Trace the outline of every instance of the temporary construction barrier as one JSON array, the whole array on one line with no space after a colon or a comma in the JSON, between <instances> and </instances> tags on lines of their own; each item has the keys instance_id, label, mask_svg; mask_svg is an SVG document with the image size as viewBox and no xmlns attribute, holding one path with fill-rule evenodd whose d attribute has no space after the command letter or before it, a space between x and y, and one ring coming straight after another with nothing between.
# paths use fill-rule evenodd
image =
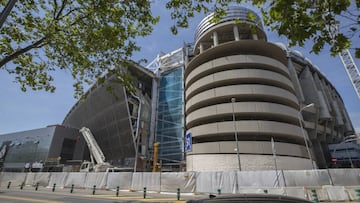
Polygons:
<instances>
[{"instance_id":1,"label":"temporary construction barrier","mask_svg":"<svg viewBox=\"0 0 360 203\"><path fill-rule=\"evenodd\" d=\"M39 185L37 186L48 186L49 184L50 177L51 173L47 172L39 172L35 173L27 173L26 182L25 180L25 185L34 186L37 184Z\"/></svg>"},{"instance_id":2,"label":"temporary construction barrier","mask_svg":"<svg viewBox=\"0 0 360 203\"><path fill-rule=\"evenodd\" d=\"M146 187L148 191L160 191L160 173L158 172L135 172L137 173L133 173L132 183L131 188L131 190L136 190L138 191L143 190L144 187Z\"/></svg>"},{"instance_id":3,"label":"temporary construction barrier","mask_svg":"<svg viewBox=\"0 0 360 203\"><path fill-rule=\"evenodd\" d=\"M67 178L68 177L70 173L64 172L54 172L52 173L51 173L48 187L53 187L54 184L56 184L56 187L64 188ZM74 181L71 178L73 177L77 177L77 175L75 174L71 174L70 177L70 181Z\"/></svg>"},{"instance_id":4,"label":"temporary construction barrier","mask_svg":"<svg viewBox=\"0 0 360 203\"><path fill-rule=\"evenodd\" d=\"M330 171L329 169L329 174L333 183L333 185L344 186L349 186L360 185L360 169L331 169Z\"/></svg>"},{"instance_id":5,"label":"temporary construction barrier","mask_svg":"<svg viewBox=\"0 0 360 203\"><path fill-rule=\"evenodd\" d=\"M331 180L329 174L327 170L283 170L285 182L285 186L289 187L294 186L292 187L301 186L314 186L331 185Z\"/></svg>"},{"instance_id":6,"label":"temporary construction barrier","mask_svg":"<svg viewBox=\"0 0 360 203\"><path fill-rule=\"evenodd\" d=\"M107 177L108 173L102 172L98 173L87 173L84 183L84 187L87 188L93 188L94 185L96 185L96 188L101 189L106 189L106 187Z\"/></svg>"},{"instance_id":7,"label":"temporary construction barrier","mask_svg":"<svg viewBox=\"0 0 360 203\"><path fill-rule=\"evenodd\" d=\"M107 175L107 179L106 188L109 189L114 189L118 187L119 187L120 190L128 190L131 188L132 182L133 173L131 172L122 172L120 173L108 173Z\"/></svg>"},{"instance_id":8,"label":"temporary construction barrier","mask_svg":"<svg viewBox=\"0 0 360 203\"><path fill-rule=\"evenodd\" d=\"M168 173L161 173L160 182L160 191L165 192L173 192L177 190L179 188L181 192L186 193L193 193L195 192L196 174L195 172L172 172Z\"/></svg>"},{"instance_id":9,"label":"temporary construction barrier","mask_svg":"<svg viewBox=\"0 0 360 203\"><path fill-rule=\"evenodd\" d=\"M87 188L93 188L94 186L99 189L113 189L143 191L145 187L147 191L166 192L171 192L175 194L178 190L184 193L214 194L219 193L225 194L238 193L260 193L279 194L309 199L316 194L316 198L320 201L347 201L356 200L357 196L355 190L359 190L360 186L360 169L331 169L327 170L285 170L271 171L226 171L204 172L168 172L164 173L138 172L134 173L130 172L113 172L91 173L70 172L34 173L30 172L26 173L20 173L4 172L0 173L0 187L18 187L24 183L27 186L33 186L37 185L51 187L55 186L60 188L64 187Z\"/></svg>"}]
</instances>

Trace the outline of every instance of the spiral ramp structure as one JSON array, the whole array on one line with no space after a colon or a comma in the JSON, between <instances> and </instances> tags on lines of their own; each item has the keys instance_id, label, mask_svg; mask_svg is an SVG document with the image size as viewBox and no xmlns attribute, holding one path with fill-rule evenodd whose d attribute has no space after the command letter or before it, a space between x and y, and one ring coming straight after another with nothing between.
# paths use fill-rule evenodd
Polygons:
<instances>
[{"instance_id":1,"label":"spiral ramp structure","mask_svg":"<svg viewBox=\"0 0 360 203\"><path fill-rule=\"evenodd\" d=\"M192 133L192 150L186 154L187 171L256 170L287 169L311 169L315 164L314 153L307 131L302 129L303 118L300 110L306 101L294 68L290 69L286 50L281 46L267 42L266 34L263 30L259 16L250 10L240 7L228 8L226 16L218 22L213 23L211 14L199 23L195 35L194 56L186 65L184 74L185 88L185 106L187 134ZM276 154L276 165L273 159Z\"/></svg>"}]
</instances>

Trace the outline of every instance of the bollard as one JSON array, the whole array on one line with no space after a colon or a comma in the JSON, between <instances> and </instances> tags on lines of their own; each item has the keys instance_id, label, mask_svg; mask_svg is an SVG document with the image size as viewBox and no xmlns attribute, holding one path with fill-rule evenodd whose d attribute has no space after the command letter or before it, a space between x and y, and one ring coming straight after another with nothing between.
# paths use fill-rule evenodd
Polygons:
<instances>
[{"instance_id":1,"label":"bollard","mask_svg":"<svg viewBox=\"0 0 360 203\"><path fill-rule=\"evenodd\" d=\"M221 189L216 190L218 191L218 195L221 195Z\"/></svg>"},{"instance_id":2,"label":"bollard","mask_svg":"<svg viewBox=\"0 0 360 203\"><path fill-rule=\"evenodd\" d=\"M312 199L314 203L318 203L319 202L318 199L317 194L315 189L311 189L312 197Z\"/></svg>"},{"instance_id":3,"label":"bollard","mask_svg":"<svg viewBox=\"0 0 360 203\"><path fill-rule=\"evenodd\" d=\"M180 200L180 188L177 188L177 200Z\"/></svg>"},{"instance_id":4,"label":"bollard","mask_svg":"<svg viewBox=\"0 0 360 203\"><path fill-rule=\"evenodd\" d=\"M355 189L356 194L357 198L357 202L360 202L360 189Z\"/></svg>"},{"instance_id":5,"label":"bollard","mask_svg":"<svg viewBox=\"0 0 360 203\"><path fill-rule=\"evenodd\" d=\"M38 189L39 183L37 182L35 187L35 191L39 190Z\"/></svg>"},{"instance_id":6,"label":"bollard","mask_svg":"<svg viewBox=\"0 0 360 203\"><path fill-rule=\"evenodd\" d=\"M146 187L144 187L143 190L143 197L145 200L146 196Z\"/></svg>"},{"instance_id":7,"label":"bollard","mask_svg":"<svg viewBox=\"0 0 360 203\"><path fill-rule=\"evenodd\" d=\"M95 195L96 185L94 185L93 188L92 194Z\"/></svg>"},{"instance_id":8,"label":"bollard","mask_svg":"<svg viewBox=\"0 0 360 203\"><path fill-rule=\"evenodd\" d=\"M70 193L73 193L74 188L74 184L71 185Z\"/></svg>"},{"instance_id":9,"label":"bollard","mask_svg":"<svg viewBox=\"0 0 360 203\"><path fill-rule=\"evenodd\" d=\"M116 195L118 198L119 194L119 186L117 186L116 191Z\"/></svg>"},{"instance_id":10,"label":"bollard","mask_svg":"<svg viewBox=\"0 0 360 203\"><path fill-rule=\"evenodd\" d=\"M21 191L22 190L24 186L24 182L23 181L20 187Z\"/></svg>"},{"instance_id":11,"label":"bollard","mask_svg":"<svg viewBox=\"0 0 360 203\"><path fill-rule=\"evenodd\" d=\"M268 191L269 190L265 189L263 190L265 194L268 194Z\"/></svg>"},{"instance_id":12,"label":"bollard","mask_svg":"<svg viewBox=\"0 0 360 203\"><path fill-rule=\"evenodd\" d=\"M11 181L9 181L7 187L7 189L9 189L11 185Z\"/></svg>"},{"instance_id":13,"label":"bollard","mask_svg":"<svg viewBox=\"0 0 360 203\"><path fill-rule=\"evenodd\" d=\"M55 192L56 183L53 184L52 192Z\"/></svg>"}]
</instances>

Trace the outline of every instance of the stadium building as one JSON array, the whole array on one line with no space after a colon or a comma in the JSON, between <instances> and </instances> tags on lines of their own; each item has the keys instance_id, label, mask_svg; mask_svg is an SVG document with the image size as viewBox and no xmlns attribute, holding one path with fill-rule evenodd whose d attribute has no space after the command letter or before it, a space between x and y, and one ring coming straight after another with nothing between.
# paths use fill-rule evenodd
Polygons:
<instances>
[{"instance_id":1,"label":"stadium building","mask_svg":"<svg viewBox=\"0 0 360 203\"><path fill-rule=\"evenodd\" d=\"M121 69L131 76L134 89L129 91L114 74L105 74L103 83L96 83L87 91L85 97L74 105L65 117L61 128L72 129L70 134L53 136L71 139L71 149L56 150L66 142L52 138L46 142L41 141L36 143L47 144L45 151L51 152L55 146L56 152L51 157L64 156L68 160L89 160L89 152L84 140L77 130L83 127L89 128L95 137L106 158L113 166L132 169L136 171L151 171L154 156L159 158L158 164L162 171L219 171L242 170L302 169L325 168L332 166L328 145L340 142L346 137L355 133L341 97L329 80L320 72L319 68L297 51L292 51L282 44L268 42L259 17L253 11L240 7L231 7L220 22L212 22L212 13L202 20L195 31L195 40L172 52L157 56L146 68L133 63ZM40 136L37 132L1 135L2 148L28 136L34 146L21 149L29 156L15 162L20 166L34 159L33 154L37 138L48 134L46 129ZM159 142L159 152L154 154L153 145ZM8 161L10 152L3 157L5 167ZM51 156L40 156L35 158L45 160ZM39 147L35 154L41 152ZM17 145L21 148L26 145Z\"/></svg>"}]
</instances>

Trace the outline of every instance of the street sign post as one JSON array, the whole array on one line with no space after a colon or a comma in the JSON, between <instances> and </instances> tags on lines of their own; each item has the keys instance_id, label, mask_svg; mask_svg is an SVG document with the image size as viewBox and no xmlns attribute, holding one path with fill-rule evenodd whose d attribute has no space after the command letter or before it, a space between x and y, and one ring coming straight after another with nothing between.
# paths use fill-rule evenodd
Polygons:
<instances>
[{"instance_id":1,"label":"street sign post","mask_svg":"<svg viewBox=\"0 0 360 203\"><path fill-rule=\"evenodd\" d=\"M193 134L189 133L187 135L186 133L185 140L185 150L186 152L190 152L192 149L192 135Z\"/></svg>"}]
</instances>

